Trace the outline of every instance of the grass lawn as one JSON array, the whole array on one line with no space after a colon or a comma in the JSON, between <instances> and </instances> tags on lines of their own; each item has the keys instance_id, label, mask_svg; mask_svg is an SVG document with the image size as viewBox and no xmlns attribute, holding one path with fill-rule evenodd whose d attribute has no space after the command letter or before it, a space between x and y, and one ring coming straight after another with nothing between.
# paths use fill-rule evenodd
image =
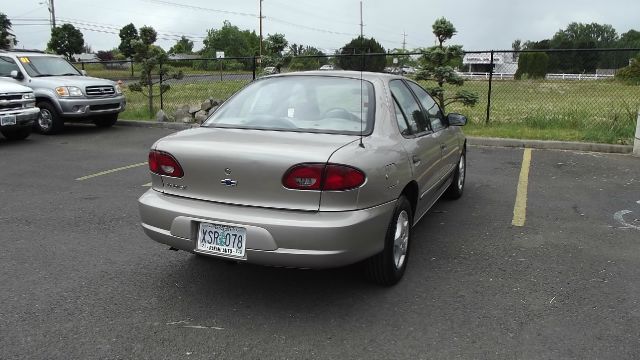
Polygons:
<instances>
[{"instance_id":1,"label":"grass lawn","mask_svg":"<svg viewBox=\"0 0 640 360\"><path fill-rule=\"evenodd\" d=\"M470 121L464 132L471 136L480 136L531 139L579 141L620 144L633 144L637 112L640 107L640 86L627 85L613 80L585 81L559 81L533 80L531 81L494 81L492 85L491 118L489 124L485 124L487 103L488 81L466 81L462 88L477 93L480 97L479 103L473 107L467 107L457 104L448 107L446 112L458 112L467 116ZM178 106L186 104L198 104L208 97L224 100L247 84L250 80L234 80L221 82L182 84L173 85L169 91L164 94L164 109L167 114L172 115ZM147 100L142 94L131 92L125 89L128 103L126 111L120 117L124 119L150 119L147 107ZM159 97L154 98L154 114L160 106ZM432 82L422 82L427 86L433 86ZM455 86L446 88L455 92Z\"/></svg>"},{"instance_id":2,"label":"grass lawn","mask_svg":"<svg viewBox=\"0 0 640 360\"><path fill-rule=\"evenodd\" d=\"M178 107L184 105L193 105L200 104L206 99L211 98L219 100L225 100L246 85L250 81L246 80L230 80L230 81L206 83L179 84L171 85L171 89L163 94L164 112L172 116ZM138 92L133 92L125 88L123 91L127 100L127 106L125 111L119 117L123 119L138 120L144 120L155 119L155 114L160 108L160 100L158 96L154 97L154 112L150 115L148 109L148 99L142 94ZM156 85L153 92L157 94L159 89Z\"/></svg>"},{"instance_id":3,"label":"grass lawn","mask_svg":"<svg viewBox=\"0 0 640 360\"><path fill-rule=\"evenodd\" d=\"M640 86L627 85L613 80L587 81L494 81L492 85L491 114L490 123L485 125L487 103L488 81L466 81L462 89L472 91L480 95L480 102L474 107L467 107L456 104L447 108L447 112L460 112L469 118L470 123L465 129L466 135L481 136L530 139L580 141L620 144L633 144L637 112L640 107ZM455 86L446 89L456 91ZM424 81L425 86L434 85Z\"/></svg>"}]
</instances>

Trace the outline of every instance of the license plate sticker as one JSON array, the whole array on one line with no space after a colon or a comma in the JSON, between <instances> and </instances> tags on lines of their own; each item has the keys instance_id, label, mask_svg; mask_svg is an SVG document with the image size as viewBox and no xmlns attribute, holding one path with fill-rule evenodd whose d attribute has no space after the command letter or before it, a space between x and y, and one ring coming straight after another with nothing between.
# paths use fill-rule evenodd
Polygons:
<instances>
[{"instance_id":1,"label":"license plate sticker","mask_svg":"<svg viewBox=\"0 0 640 360\"><path fill-rule=\"evenodd\" d=\"M16 116L14 115L6 115L8 116L4 116L0 117L0 126L3 126L16 125Z\"/></svg>"},{"instance_id":2,"label":"license plate sticker","mask_svg":"<svg viewBox=\"0 0 640 360\"><path fill-rule=\"evenodd\" d=\"M235 257L244 258L246 246L246 229L241 227L236 227L220 224L200 223L198 234L197 250L203 251L214 254L230 257Z\"/></svg>"}]
</instances>

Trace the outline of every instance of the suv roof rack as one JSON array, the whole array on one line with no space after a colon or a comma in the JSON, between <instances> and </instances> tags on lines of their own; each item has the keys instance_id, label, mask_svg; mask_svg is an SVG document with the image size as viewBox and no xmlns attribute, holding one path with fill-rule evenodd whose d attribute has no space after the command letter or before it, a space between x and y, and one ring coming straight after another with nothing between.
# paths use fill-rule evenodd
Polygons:
<instances>
[{"instance_id":1,"label":"suv roof rack","mask_svg":"<svg viewBox=\"0 0 640 360\"><path fill-rule=\"evenodd\" d=\"M34 49L10 49L8 50L0 50L0 52L6 52L4 53L12 52L16 52L35 53L45 53L45 51Z\"/></svg>"}]
</instances>

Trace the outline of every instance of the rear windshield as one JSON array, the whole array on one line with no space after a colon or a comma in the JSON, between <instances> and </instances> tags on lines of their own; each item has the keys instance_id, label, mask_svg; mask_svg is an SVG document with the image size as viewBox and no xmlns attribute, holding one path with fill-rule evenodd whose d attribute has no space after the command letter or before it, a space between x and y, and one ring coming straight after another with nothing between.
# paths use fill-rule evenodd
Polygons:
<instances>
[{"instance_id":1,"label":"rear windshield","mask_svg":"<svg viewBox=\"0 0 640 360\"><path fill-rule=\"evenodd\" d=\"M216 127L326 133L347 134L368 134L372 131L375 105L373 85L369 82L356 79L322 76L286 76L259 80L248 86L233 97L206 122L203 126Z\"/></svg>"}]
</instances>

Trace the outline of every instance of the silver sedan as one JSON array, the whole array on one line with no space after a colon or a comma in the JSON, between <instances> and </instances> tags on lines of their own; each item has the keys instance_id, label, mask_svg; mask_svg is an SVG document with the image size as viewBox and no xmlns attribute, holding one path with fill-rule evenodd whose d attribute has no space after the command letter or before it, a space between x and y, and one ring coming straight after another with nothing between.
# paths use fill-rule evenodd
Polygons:
<instances>
[{"instance_id":1,"label":"silver sedan","mask_svg":"<svg viewBox=\"0 0 640 360\"><path fill-rule=\"evenodd\" d=\"M460 128L467 120L460 114L444 115L437 104L421 86L405 78L387 74L340 71L318 71L271 76L255 81L228 100L199 128L182 131L159 140L152 147L148 156L153 187L139 198L139 206L143 229L150 238L171 247L209 257L274 266L305 268L332 268L364 261L366 272L372 280L385 285L396 284L404 274L410 253L413 227L442 195L458 199L464 190L466 140Z\"/></svg>"}]
</instances>

